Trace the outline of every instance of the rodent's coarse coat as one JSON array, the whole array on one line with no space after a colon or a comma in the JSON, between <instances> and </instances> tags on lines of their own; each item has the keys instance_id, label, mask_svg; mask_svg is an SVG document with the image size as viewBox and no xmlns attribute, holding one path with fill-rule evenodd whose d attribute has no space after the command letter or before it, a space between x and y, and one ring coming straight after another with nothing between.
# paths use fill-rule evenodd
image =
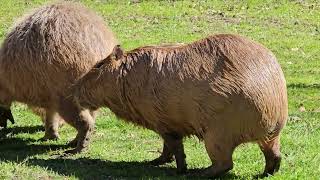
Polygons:
<instances>
[{"instance_id":1,"label":"rodent's coarse coat","mask_svg":"<svg viewBox=\"0 0 320 180\"><path fill-rule=\"evenodd\" d=\"M37 107L36 111L46 116L45 120L46 134L44 138L53 139L58 137L57 131L60 117L58 115L81 132L77 137L84 136L87 130L91 125L93 120L89 112L82 112L83 115L79 116L80 112L72 100L70 86L93 67L97 62L106 57L111 53L114 46L118 44L116 38L100 16L82 5L78 3L66 2L59 2L41 7L20 20L7 36L2 44L0 52L0 99L1 109L10 108L11 103L15 101L24 103L33 107ZM89 126L86 121L91 121Z\"/></svg>"},{"instance_id":2,"label":"rodent's coarse coat","mask_svg":"<svg viewBox=\"0 0 320 180\"><path fill-rule=\"evenodd\" d=\"M164 148L161 156L151 162L155 164L162 164L171 161L174 154L179 172L186 171L185 153L183 149L182 138L187 136L194 135L204 140L205 146L213 165L205 171L205 175L216 176L233 168L232 154L235 148L242 143L251 142L258 142L266 158L265 174L277 171L280 165L280 131L284 126L288 117L286 82L281 68L273 54L261 45L255 42L240 36L227 34L221 34L208 37L188 45L157 47L143 47L124 53L119 47L115 47L112 54L97 65L76 84L75 98L82 107L94 109L103 106L110 108L116 115L125 120L152 130L161 135L164 140Z\"/></svg>"}]
</instances>

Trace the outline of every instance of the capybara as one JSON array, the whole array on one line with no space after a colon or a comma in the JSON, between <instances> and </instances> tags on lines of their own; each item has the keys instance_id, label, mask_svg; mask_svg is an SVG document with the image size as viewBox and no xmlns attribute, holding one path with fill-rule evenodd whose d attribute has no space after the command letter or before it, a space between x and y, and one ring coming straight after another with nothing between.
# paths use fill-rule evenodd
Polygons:
<instances>
[{"instance_id":1,"label":"capybara","mask_svg":"<svg viewBox=\"0 0 320 180\"><path fill-rule=\"evenodd\" d=\"M178 172L184 172L186 168L185 154L182 141L183 137L194 135L204 140L206 149L213 164L200 174L207 176L217 176L227 172L233 168L232 154L235 148L242 143L251 142L257 142L265 156L266 164L264 174L272 174L279 169L281 159L280 150L280 132L287 120L287 96L285 79L281 68L273 54L261 45L238 35L221 34L208 37L190 44L178 46L154 47L142 47L125 53L117 45L111 55L96 65L93 69L77 82L74 93L75 99L83 108L94 109L103 106L110 108L117 116L121 118L157 132L164 140L163 152L159 158L155 159L150 163L158 165L170 162L175 156Z\"/></svg>"},{"instance_id":2,"label":"capybara","mask_svg":"<svg viewBox=\"0 0 320 180\"><path fill-rule=\"evenodd\" d=\"M91 69L97 62L106 57L111 53L114 46L118 44L117 40L102 18L92 11L77 3L65 2L60 2L47 5L36 10L31 14L22 19L11 31L6 37L0 50L0 102L1 106L8 110L11 104L15 101L24 103L32 107L42 108L46 115L45 124L46 133L44 139L54 139L58 137L58 131L59 119L63 119L78 130L78 134L76 139L71 144L76 144L79 139L78 150L82 149L88 129L92 128L94 121L89 111L78 109L70 96L70 86L83 75Z\"/></svg>"}]
</instances>

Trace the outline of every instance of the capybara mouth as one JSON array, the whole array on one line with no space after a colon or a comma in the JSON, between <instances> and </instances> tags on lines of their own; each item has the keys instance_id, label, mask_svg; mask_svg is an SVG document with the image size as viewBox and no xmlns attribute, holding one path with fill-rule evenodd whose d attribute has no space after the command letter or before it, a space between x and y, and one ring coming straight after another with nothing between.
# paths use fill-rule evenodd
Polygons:
<instances>
[{"instance_id":1,"label":"capybara mouth","mask_svg":"<svg viewBox=\"0 0 320 180\"><path fill-rule=\"evenodd\" d=\"M7 123L8 119L12 124L14 124L14 120L11 110L3 107L0 107L0 127L2 127L6 128L7 127Z\"/></svg>"}]
</instances>

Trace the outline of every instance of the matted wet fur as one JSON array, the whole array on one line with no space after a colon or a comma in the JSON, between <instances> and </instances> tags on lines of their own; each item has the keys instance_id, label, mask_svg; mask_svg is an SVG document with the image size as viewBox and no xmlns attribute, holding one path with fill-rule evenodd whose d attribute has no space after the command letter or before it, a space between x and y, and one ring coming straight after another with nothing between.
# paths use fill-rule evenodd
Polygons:
<instances>
[{"instance_id":1,"label":"matted wet fur","mask_svg":"<svg viewBox=\"0 0 320 180\"><path fill-rule=\"evenodd\" d=\"M93 126L94 120L89 111L84 110L80 113L79 108L75 105L70 97L71 92L69 87L84 74L90 70L94 64L100 60L107 57L112 51L113 47L118 43L110 29L107 27L103 19L92 11L78 3L64 2L59 2L39 8L29 15L21 19L6 37L1 47L0 54L0 104L9 109L12 102L17 101L27 104L32 107L37 107L45 116L45 124L46 132L45 139L54 139L58 137L58 131L59 119L63 119L78 130L77 140L83 141L87 133ZM77 145L82 147L83 146L83 142ZM77 141L76 140L72 142L73 146Z\"/></svg>"},{"instance_id":2,"label":"matted wet fur","mask_svg":"<svg viewBox=\"0 0 320 180\"><path fill-rule=\"evenodd\" d=\"M204 176L218 176L232 169L233 165L232 156L234 150L238 145L248 142L258 142L266 158L265 174L272 174L278 170L280 165L280 131L284 126L288 117L286 82L281 68L273 54L261 45L245 38L235 35L221 34L208 37L188 45L160 47L143 47L124 53L119 47L115 47L113 54L98 64L76 84L75 98L82 107L94 109L103 106L110 108L117 116L125 120L152 130L161 135L164 140L164 145L162 155L150 163L157 165L172 161L172 157L175 156L178 172L184 172L186 168L185 154L183 149L182 138L186 136L195 135L204 141L208 153L213 164L200 174Z\"/></svg>"}]
</instances>

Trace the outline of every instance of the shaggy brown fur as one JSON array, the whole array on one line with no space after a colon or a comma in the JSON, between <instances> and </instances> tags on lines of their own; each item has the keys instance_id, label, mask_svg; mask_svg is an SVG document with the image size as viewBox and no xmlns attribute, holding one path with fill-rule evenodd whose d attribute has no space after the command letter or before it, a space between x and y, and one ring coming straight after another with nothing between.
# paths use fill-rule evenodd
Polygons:
<instances>
[{"instance_id":1,"label":"shaggy brown fur","mask_svg":"<svg viewBox=\"0 0 320 180\"><path fill-rule=\"evenodd\" d=\"M45 109L46 119L46 133L45 138L58 138L57 130L60 118L58 114L67 122L79 130L77 138L84 140L87 133L92 127L94 121L90 113L84 110L81 114L79 109L75 105L70 97L70 85L91 69L96 62L108 56L117 42L113 34L108 28L101 17L79 4L67 2L63 2L45 6L37 10L32 14L21 20L7 36L2 45L0 52L0 104L8 109L13 101L22 102L34 107L39 107Z\"/></svg>"},{"instance_id":2,"label":"shaggy brown fur","mask_svg":"<svg viewBox=\"0 0 320 180\"><path fill-rule=\"evenodd\" d=\"M161 135L164 140L163 154L158 158L152 161L152 164L162 164L171 161L174 154L179 172L186 171L185 153L183 149L182 138L191 135L195 135L204 140L207 151L213 163L202 175L216 176L226 172L233 168L232 153L238 145L248 142L257 142L260 146L265 155L266 161L265 173L273 173L279 169L280 161L280 149L279 134L286 122L287 116L287 96L285 79L280 66L271 52L259 44L245 38L234 35L222 34L209 37L185 46L171 47L143 47L124 54L117 46L114 50L115 57L111 56L101 62L80 80L76 86L76 99L82 107L93 109L103 106L109 107L116 115L125 120L153 130Z\"/></svg>"}]
</instances>

